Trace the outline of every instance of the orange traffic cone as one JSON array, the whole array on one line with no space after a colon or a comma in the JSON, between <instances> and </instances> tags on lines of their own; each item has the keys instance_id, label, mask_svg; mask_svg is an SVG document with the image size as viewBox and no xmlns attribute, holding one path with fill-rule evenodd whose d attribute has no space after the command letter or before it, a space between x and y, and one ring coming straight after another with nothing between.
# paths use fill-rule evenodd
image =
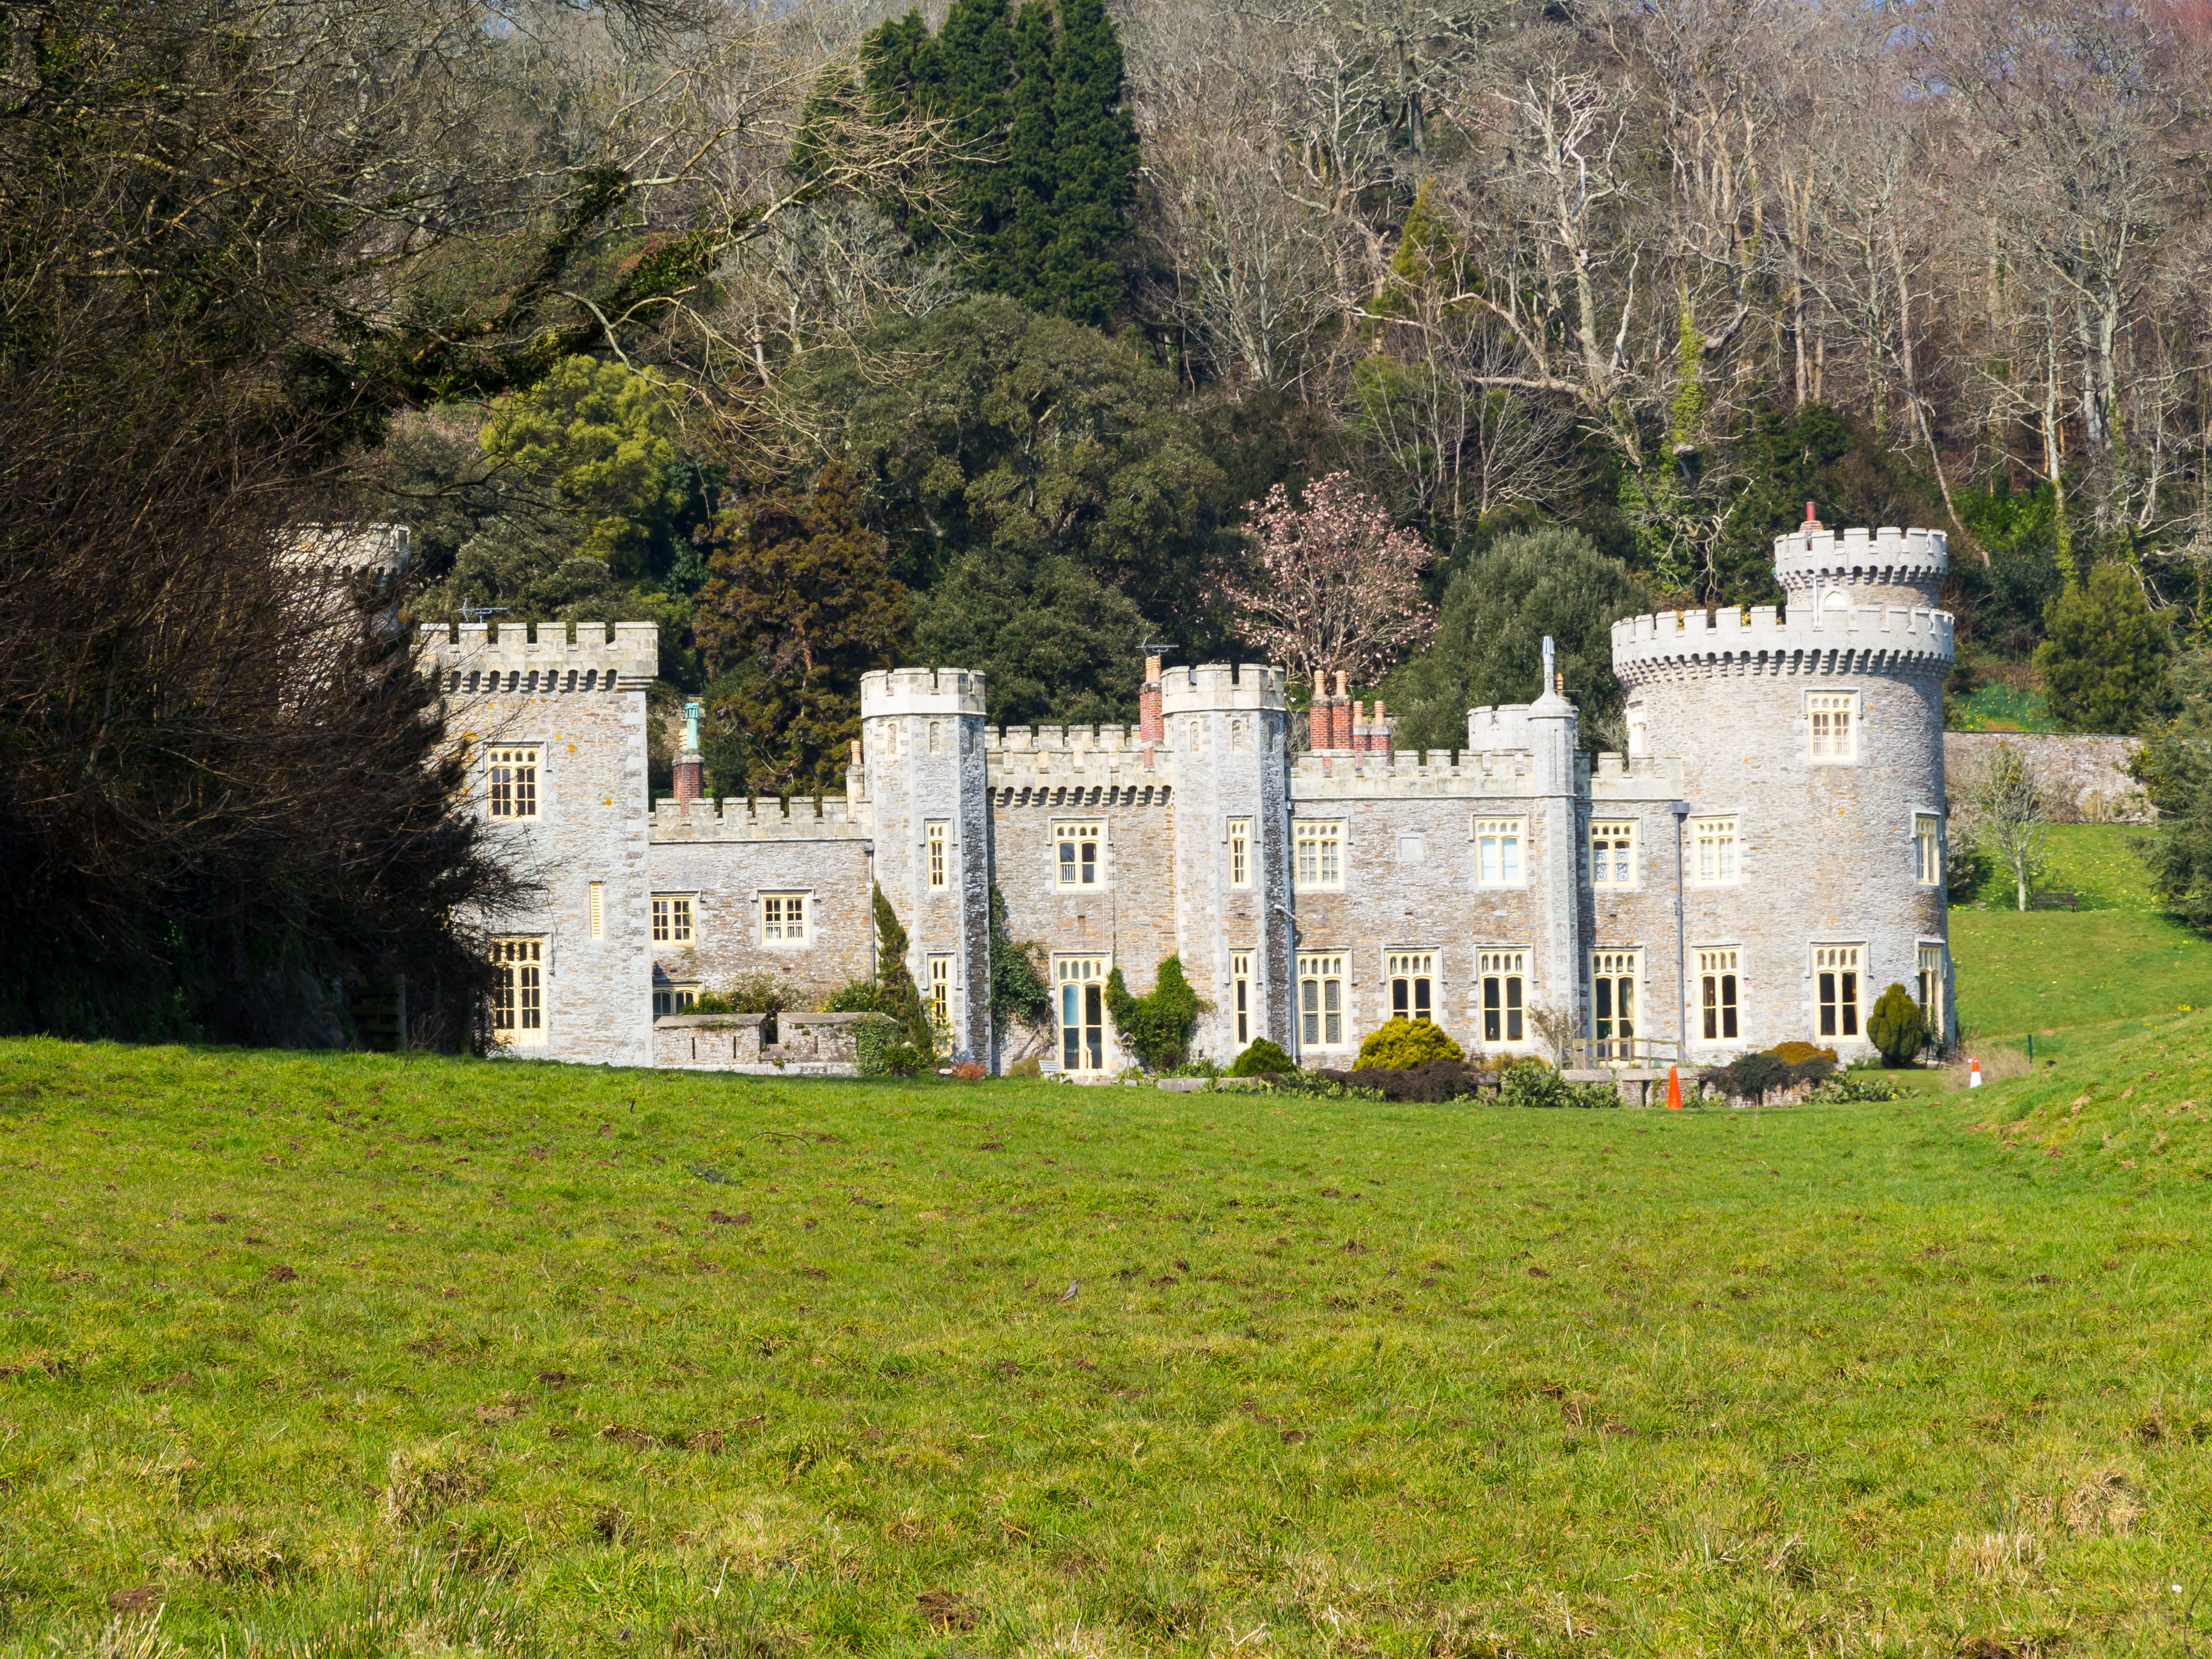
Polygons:
<instances>
[{"instance_id":1,"label":"orange traffic cone","mask_svg":"<svg viewBox=\"0 0 2212 1659\"><path fill-rule=\"evenodd\" d=\"M1669 1109L1678 1110L1682 1109L1682 1096L1678 1066L1670 1066L1669 1071L1668 1097L1668 1106Z\"/></svg>"},{"instance_id":2,"label":"orange traffic cone","mask_svg":"<svg viewBox=\"0 0 2212 1659\"><path fill-rule=\"evenodd\" d=\"M1967 1085L1970 1089L1982 1086L1983 1079L1978 1063L1978 1058L1970 1056L1970 1067Z\"/></svg>"}]
</instances>

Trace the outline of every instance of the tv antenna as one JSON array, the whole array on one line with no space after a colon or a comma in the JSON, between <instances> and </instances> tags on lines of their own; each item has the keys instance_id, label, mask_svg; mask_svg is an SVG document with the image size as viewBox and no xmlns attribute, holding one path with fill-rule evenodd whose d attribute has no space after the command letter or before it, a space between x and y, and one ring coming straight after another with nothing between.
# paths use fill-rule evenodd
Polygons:
<instances>
[{"instance_id":1,"label":"tv antenna","mask_svg":"<svg viewBox=\"0 0 2212 1659\"><path fill-rule=\"evenodd\" d=\"M509 608L503 606L478 606L465 603L457 607L464 623L472 624L483 620L493 615L506 613Z\"/></svg>"},{"instance_id":2,"label":"tv antenna","mask_svg":"<svg viewBox=\"0 0 2212 1659\"><path fill-rule=\"evenodd\" d=\"M1164 657L1167 654L1179 651L1180 647L1172 642L1165 641L1157 641L1147 639L1140 642L1140 649L1148 655L1158 654Z\"/></svg>"}]
</instances>

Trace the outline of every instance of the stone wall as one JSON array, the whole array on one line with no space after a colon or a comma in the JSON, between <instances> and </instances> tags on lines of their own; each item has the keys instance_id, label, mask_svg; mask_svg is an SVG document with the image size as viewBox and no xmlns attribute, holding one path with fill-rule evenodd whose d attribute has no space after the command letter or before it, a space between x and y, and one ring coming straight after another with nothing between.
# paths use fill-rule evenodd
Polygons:
<instances>
[{"instance_id":1,"label":"stone wall","mask_svg":"<svg viewBox=\"0 0 2212 1659\"><path fill-rule=\"evenodd\" d=\"M1954 781L1954 811L1962 823L1972 817L1966 799L1972 771L2001 744L2021 750L2051 798L2053 816L2061 822L2148 823L2155 820L2157 812L2124 768L2142 746L2141 738L2123 735L1947 732L1942 735L1946 769Z\"/></svg>"},{"instance_id":2,"label":"stone wall","mask_svg":"<svg viewBox=\"0 0 2212 1659\"><path fill-rule=\"evenodd\" d=\"M694 903L694 945L687 950L665 943L653 946L653 963L669 981L720 990L739 977L765 971L789 987L790 1006L803 1011L817 1007L825 993L874 972L874 930L870 899L868 842L854 838L669 842L655 838L648 851L652 891L657 895L690 895ZM806 900L805 938L799 945L763 943L760 901L762 894L801 894Z\"/></svg>"}]
</instances>

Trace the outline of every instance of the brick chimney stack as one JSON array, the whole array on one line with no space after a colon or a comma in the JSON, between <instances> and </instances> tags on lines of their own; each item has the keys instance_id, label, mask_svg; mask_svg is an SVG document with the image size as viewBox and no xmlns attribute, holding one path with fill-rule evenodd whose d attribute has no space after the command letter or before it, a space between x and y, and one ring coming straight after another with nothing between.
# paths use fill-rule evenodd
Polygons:
<instances>
[{"instance_id":1,"label":"brick chimney stack","mask_svg":"<svg viewBox=\"0 0 2212 1659\"><path fill-rule=\"evenodd\" d=\"M1340 670L1334 676L1334 692L1331 701L1332 716L1332 748L1338 750L1349 750L1352 748L1352 709L1348 694L1347 674Z\"/></svg>"},{"instance_id":2,"label":"brick chimney stack","mask_svg":"<svg viewBox=\"0 0 2212 1659\"><path fill-rule=\"evenodd\" d=\"M1164 732L1162 699L1162 659L1157 656L1147 656L1145 664L1145 677L1139 695L1139 742L1143 744L1156 744L1164 740Z\"/></svg>"}]
</instances>

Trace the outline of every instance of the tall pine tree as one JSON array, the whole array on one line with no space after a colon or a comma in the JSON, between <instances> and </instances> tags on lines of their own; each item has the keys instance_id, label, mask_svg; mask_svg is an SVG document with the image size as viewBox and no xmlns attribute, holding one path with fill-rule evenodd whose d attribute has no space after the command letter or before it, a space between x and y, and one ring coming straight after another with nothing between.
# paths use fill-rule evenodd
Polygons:
<instances>
[{"instance_id":1,"label":"tall pine tree","mask_svg":"<svg viewBox=\"0 0 2212 1659\"><path fill-rule=\"evenodd\" d=\"M959 228L964 259L973 268L988 270L1006 223L1010 183L1006 166L1009 103L1007 93L1014 45L1004 0L954 0L936 43L943 107L932 112L948 120L949 219Z\"/></svg>"},{"instance_id":2,"label":"tall pine tree","mask_svg":"<svg viewBox=\"0 0 2212 1659\"><path fill-rule=\"evenodd\" d=\"M1121 106L1124 62L1117 34L1101 0L1063 0L1054 62L1054 239L1046 264L1044 302L1070 318L1103 326L1121 307L1126 296L1126 259L1139 152L1133 119Z\"/></svg>"},{"instance_id":3,"label":"tall pine tree","mask_svg":"<svg viewBox=\"0 0 2212 1659\"><path fill-rule=\"evenodd\" d=\"M1045 270L1054 237L1054 202L1055 192L1054 76L1054 29L1047 0L1024 0L1013 22L1013 87L1008 164L1009 222L1002 236L990 286L1036 307L1046 303Z\"/></svg>"}]
</instances>

